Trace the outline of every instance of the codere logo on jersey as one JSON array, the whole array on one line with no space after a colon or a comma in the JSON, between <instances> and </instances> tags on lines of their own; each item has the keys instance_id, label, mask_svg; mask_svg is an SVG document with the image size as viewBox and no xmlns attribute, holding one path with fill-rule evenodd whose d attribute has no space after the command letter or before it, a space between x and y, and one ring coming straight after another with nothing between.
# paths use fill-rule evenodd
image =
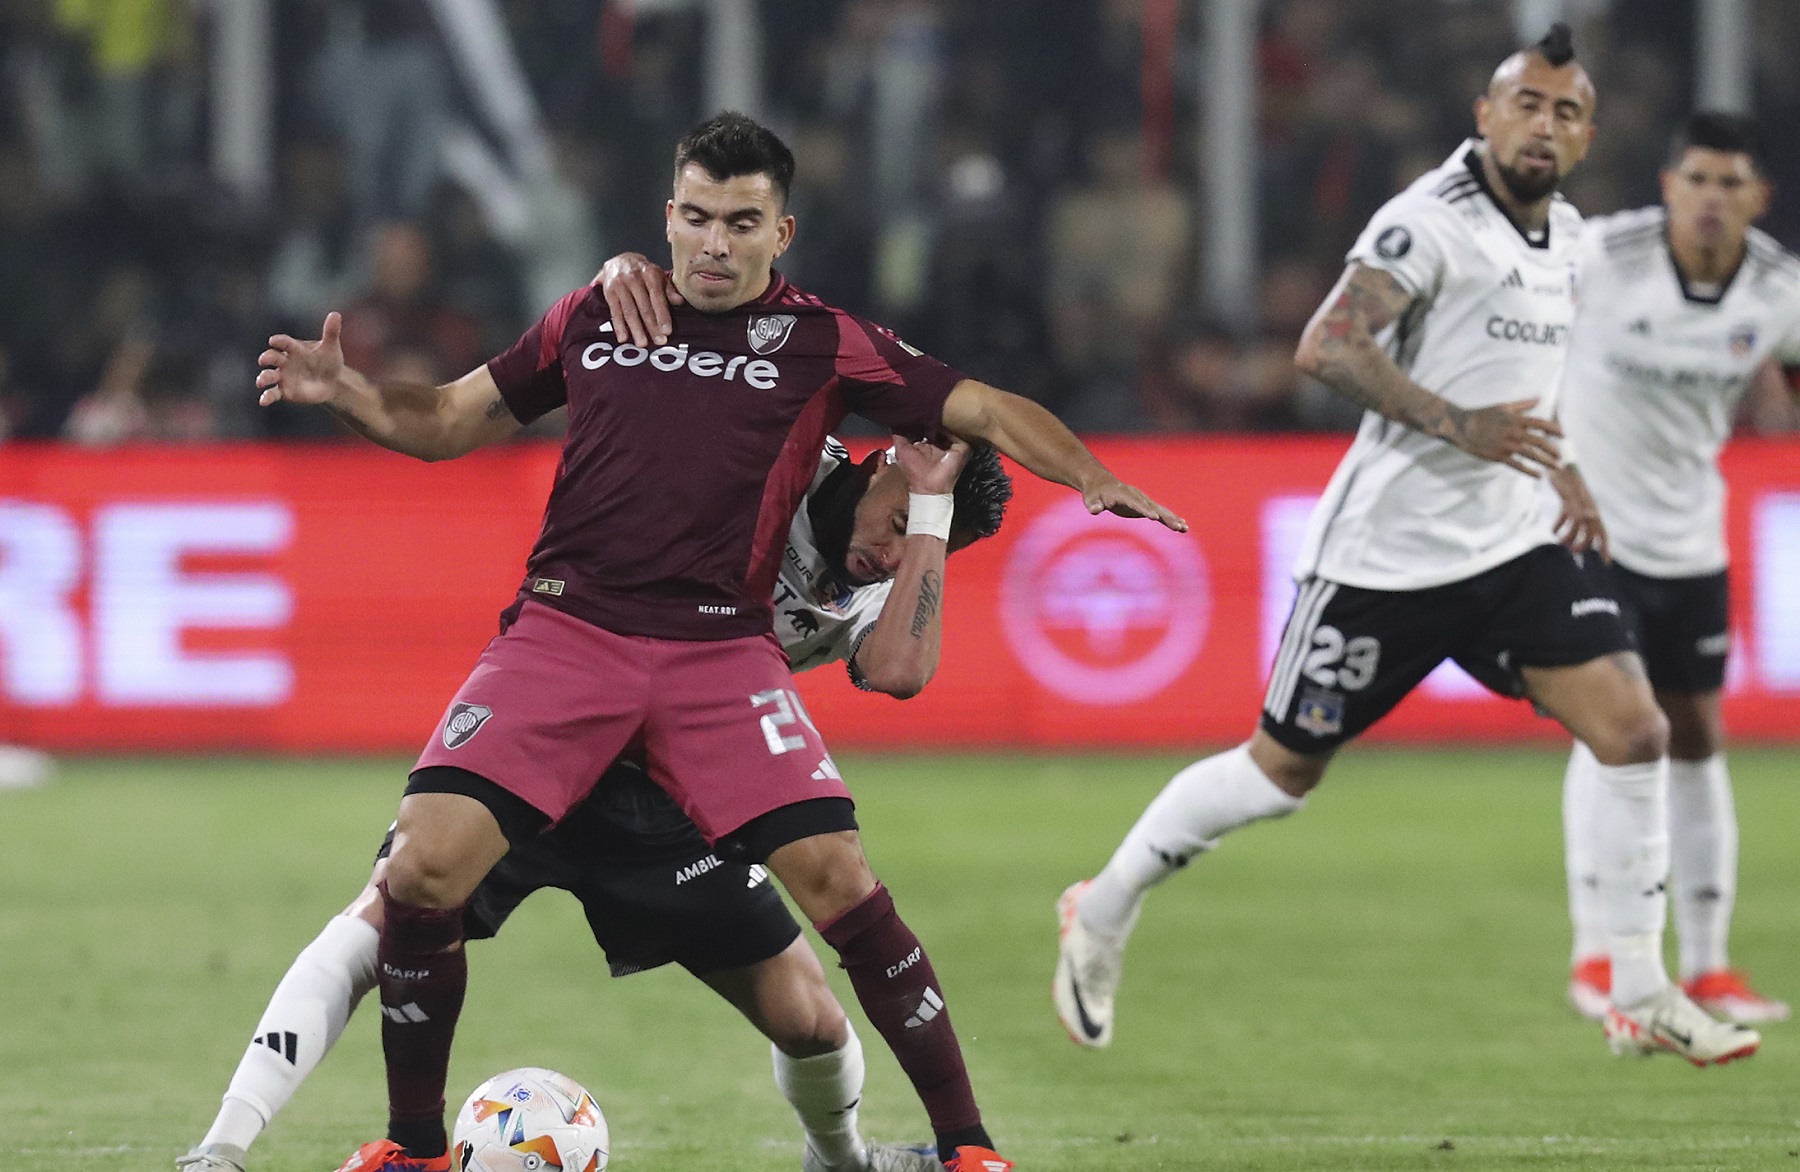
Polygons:
<instances>
[{"instance_id":1,"label":"codere logo on jersey","mask_svg":"<svg viewBox=\"0 0 1800 1172\"><path fill-rule=\"evenodd\" d=\"M587 346L581 353L580 362L585 369L596 370L612 362L621 367L634 367L647 363L658 371L673 372L685 367L689 373L702 378L720 377L726 381L733 381L741 374L744 383L761 390L772 390L777 384L780 369L772 361L740 355L728 359L714 351L691 352L688 344L666 345L651 350L629 343L616 345L608 341L598 341Z\"/></svg>"}]
</instances>

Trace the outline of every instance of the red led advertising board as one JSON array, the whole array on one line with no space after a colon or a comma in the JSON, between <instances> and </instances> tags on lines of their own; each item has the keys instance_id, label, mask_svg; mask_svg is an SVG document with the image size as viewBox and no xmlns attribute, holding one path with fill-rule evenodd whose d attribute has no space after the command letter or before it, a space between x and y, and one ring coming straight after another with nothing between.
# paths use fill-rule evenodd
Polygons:
<instances>
[{"instance_id":1,"label":"red led advertising board","mask_svg":"<svg viewBox=\"0 0 1800 1172\"><path fill-rule=\"evenodd\" d=\"M556 463L554 447L522 444L432 466L357 445L130 448L100 452L24 444L0 455L0 741L68 751L412 751L421 745L514 594ZM1192 535L1171 535L1146 522L1088 516L1071 492L1016 475L1018 492L1001 535L954 555L947 576L943 666L925 694L903 703L855 691L835 666L803 676L802 689L819 727L837 747L1169 747L1233 742L1253 728L1276 638L1294 589L1287 575L1307 512L1347 442L1329 438L1094 440L1109 466L1189 517ZM1800 729L1800 473L1800 443L1740 442L1727 451L1734 597L1733 661L1725 713L1735 736L1792 740ZM1447 667L1369 735L1375 740L1497 741L1558 735L1523 704L1496 700ZM656 517L644 518L645 540L655 540Z\"/></svg>"}]
</instances>

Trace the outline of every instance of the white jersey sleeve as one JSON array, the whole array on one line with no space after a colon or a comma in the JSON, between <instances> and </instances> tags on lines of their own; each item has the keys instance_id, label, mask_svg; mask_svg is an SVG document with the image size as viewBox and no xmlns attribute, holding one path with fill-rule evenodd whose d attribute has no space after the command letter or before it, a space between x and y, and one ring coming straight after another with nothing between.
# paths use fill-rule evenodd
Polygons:
<instances>
[{"instance_id":1,"label":"white jersey sleeve","mask_svg":"<svg viewBox=\"0 0 1800 1172\"><path fill-rule=\"evenodd\" d=\"M1410 189L1391 199L1376 213L1346 256L1347 263L1359 263L1392 275L1413 297L1428 302L1436 297L1444 281L1447 257L1440 211L1447 214L1448 208L1423 198Z\"/></svg>"}]
</instances>

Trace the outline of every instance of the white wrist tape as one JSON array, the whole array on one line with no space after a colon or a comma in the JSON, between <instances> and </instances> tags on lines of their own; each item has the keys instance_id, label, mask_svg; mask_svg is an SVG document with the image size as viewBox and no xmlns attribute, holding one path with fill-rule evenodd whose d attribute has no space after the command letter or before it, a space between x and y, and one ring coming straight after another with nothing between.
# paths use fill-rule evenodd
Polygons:
<instances>
[{"instance_id":1,"label":"white wrist tape","mask_svg":"<svg viewBox=\"0 0 1800 1172\"><path fill-rule=\"evenodd\" d=\"M948 542L953 512L953 494L924 494L910 493L909 498L909 511L906 535L928 535Z\"/></svg>"}]
</instances>

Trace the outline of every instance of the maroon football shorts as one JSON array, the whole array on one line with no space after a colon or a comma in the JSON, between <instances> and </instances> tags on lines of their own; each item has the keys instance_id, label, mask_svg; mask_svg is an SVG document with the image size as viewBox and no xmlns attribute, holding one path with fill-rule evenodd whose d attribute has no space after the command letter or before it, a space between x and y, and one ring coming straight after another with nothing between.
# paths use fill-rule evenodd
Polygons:
<instances>
[{"instance_id":1,"label":"maroon football shorts","mask_svg":"<svg viewBox=\"0 0 1800 1172\"><path fill-rule=\"evenodd\" d=\"M529 600L516 621L486 647L414 767L446 766L464 769L503 787L557 822L593 788L601 774L628 746L641 745L651 774L712 842L764 814L804 800L850 797L816 729L801 704L784 654L772 635L721 641L681 641L615 634Z\"/></svg>"}]
</instances>

